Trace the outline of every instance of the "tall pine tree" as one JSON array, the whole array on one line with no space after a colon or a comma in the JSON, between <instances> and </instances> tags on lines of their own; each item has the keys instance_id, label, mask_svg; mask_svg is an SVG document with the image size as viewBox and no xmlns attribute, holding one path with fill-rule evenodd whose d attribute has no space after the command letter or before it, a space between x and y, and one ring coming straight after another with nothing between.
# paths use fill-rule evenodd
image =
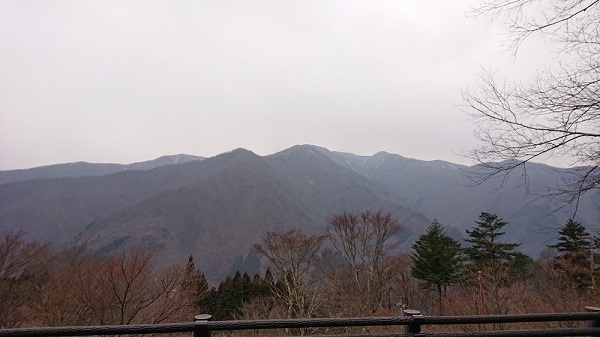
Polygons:
<instances>
[{"instance_id":1,"label":"tall pine tree","mask_svg":"<svg viewBox=\"0 0 600 337\"><path fill-rule=\"evenodd\" d=\"M207 308L203 308L202 304L209 291L209 287L205 276L203 272L195 267L192 254L190 255L184 272L184 276L181 290L184 295L189 298L190 305L190 309L196 312L202 312Z\"/></svg>"},{"instance_id":2,"label":"tall pine tree","mask_svg":"<svg viewBox=\"0 0 600 337\"><path fill-rule=\"evenodd\" d=\"M571 282L577 287L582 288L586 288L594 285L594 267L590 258L591 254L592 244L591 238L585 227L579 222L569 219L559 232L558 242L553 245L549 245L550 248L556 248L559 253L554 260L552 266L565 280Z\"/></svg>"},{"instance_id":3,"label":"tall pine tree","mask_svg":"<svg viewBox=\"0 0 600 337\"><path fill-rule=\"evenodd\" d=\"M425 234L421 235L417 241L412 246L413 252L411 257L414 263L411 270L412 276L420 280L424 281L424 288L437 290L441 310L442 300L445 292L448 285L458 282L461 278L462 250L460 243L445 234L443 227L435 218Z\"/></svg>"},{"instance_id":4,"label":"tall pine tree","mask_svg":"<svg viewBox=\"0 0 600 337\"><path fill-rule=\"evenodd\" d=\"M521 243L505 243L499 239L506 233L501 230L509 223L504 221L495 214L482 212L479 217L479 221L475 221L477 227L470 231L466 231L468 239L464 240L472 244L463 250L470 264L472 271L488 271L495 275L498 281L503 283L518 277L525 277L528 273L529 267L532 262L531 258L526 255L515 250Z\"/></svg>"},{"instance_id":5,"label":"tall pine tree","mask_svg":"<svg viewBox=\"0 0 600 337\"><path fill-rule=\"evenodd\" d=\"M548 247L556 248L558 252L578 252L584 250L590 249L590 235L587 231L585 227L579 222L569 219L565 225L560 229L559 234L558 240L559 242L554 245L549 245Z\"/></svg>"}]
</instances>

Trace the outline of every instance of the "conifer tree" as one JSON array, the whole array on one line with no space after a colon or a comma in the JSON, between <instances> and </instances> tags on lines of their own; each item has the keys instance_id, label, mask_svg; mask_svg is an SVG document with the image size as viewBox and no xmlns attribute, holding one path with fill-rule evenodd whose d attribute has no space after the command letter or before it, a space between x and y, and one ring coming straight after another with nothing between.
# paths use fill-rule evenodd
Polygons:
<instances>
[{"instance_id":1,"label":"conifer tree","mask_svg":"<svg viewBox=\"0 0 600 337\"><path fill-rule=\"evenodd\" d=\"M589 239L590 235L582 224L572 219L569 219L559 232L558 242L557 244L548 246L548 247L555 248L560 252L577 252L589 249L590 245L590 241Z\"/></svg>"},{"instance_id":2,"label":"conifer tree","mask_svg":"<svg viewBox=\"0 0 600 337\"><path fill-rule=\"evenodd\" d=\"M204 299L208 294L209 290L208 284L205 276L203 272L195 267L195 265L192 254L190 255L184 271L184 278L182 284L182 292L190 298L191 309L196 312L200 312L206 310L202 306Z\"/></svg>"},{"instance_id":3,"label":"conifer tree","mask_svg":"<svg viewBox=\"0 0 600 337\"><path fill-rule=\"evenodd\" d=\"M570 218L559 232L558 243L547 246L551 248L556 248L560 254L556 256L552 266L562 277L580 288L586 288L594 285L593 278L594 267L590 258L590 251L592 243L590 239L590 235L582 224Z\"/></svg>"},{"instance_id":4,"label":"conifer tree","mask_svg":"<svg viewBox=\"0 0 600 337\"><path fill-rule=\"evenodd\" d=\"M500 230L508 224L495 214L491 214L486 212L482 212L479 217L480 220L474 222L478 225L472 231L466 230L469 238L465 240L473 245L464 249L465 254L477 265L488 264L493 266L507 262L511 255L514 254L513 250L521 244L514 243L505 243L499 242L499 237L506 233Z\"/></svg>"},{"instance_id":5,"label":"conifer tree","mask_svg":"<svg viewBox=\"0 0 600 337\"><path fill-rule=\"evenodd\" d=\"M509 223L504 221L495 214L482 212L479 217L479 221L474 222L478 225L472 231L466 230L469 238L464 240L472 244L463 250L471 268L481 271L488 271L495 275L498 282L503 283L515 278L527 276L529 267L532 261L528 256L515 250L521 243L509 243L501 242L500 237L505 234L501 229Z\"/></svg>"},{"instance_id":6,"label":"conifer tree","mask_svg":"<svg viewBox=\"0 0 600 337\"><path fill-rule=\"evenodd\" d=\"M238 270L233 277L229 276L219 284L218 288L213 287L203 300L202 303L207 310L205 312L210 313L214 320L226 320L239 319L242 315L245 306L258 298L264 299L263 303L267 303L272 308L273 304L270 300L274 296L272 292L272 277L269 273L262 279L258 273L252 279L245 271L243 274Z\"/></svg>"},{"instance_id":7,"label":"conifer tree","mask_svg":"<svg viewBox=\"0 0 600 337\"><path fill-rule=\"evenodd\" d=\"M437 290L441 310L442 299L448 285L458 282L461 278L462 249L460 243L445 234L443 227L435 218L425 234L421 235L417 241L412 245L413 253L411 257L414 263L411 270L412 276L423 281L424 288Z\"/></svg>"}]
</instances>

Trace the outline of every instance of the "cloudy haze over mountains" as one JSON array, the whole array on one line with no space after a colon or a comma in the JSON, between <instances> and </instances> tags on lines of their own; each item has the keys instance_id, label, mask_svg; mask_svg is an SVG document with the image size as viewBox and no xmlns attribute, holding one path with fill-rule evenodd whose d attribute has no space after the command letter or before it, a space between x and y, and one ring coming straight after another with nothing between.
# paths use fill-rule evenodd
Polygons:
<instances>
[{"instance_id":1,"label":"cloudy haze over mountains","mask_svg":"<svg viewBox=\"0 0 600 337\"><path fill-rule=\"evenodd\" d=\"M461 89L474 85L483 67L511 80L529 79L546 66L560 61L545 48L543 41L527 40L514 58L504 47L500 27L484 18L467 17L477 0L441 1L395 1L314 0L304 1L255 0L246 1L60 0L4 0L0 6L0 169L19 169L72 161L126 163L153 158L169 153L185 153L209 157L241 146L264 156L297 144L309 143L368 156L382 150L424 160L438 159L466 163L458 154L474 147L473 125L461 110Z\"/></svg>"},{"instance_id":2,"label":"cloudy haze over mountains","mask_svg":"<svg viewBox=\"0 0 600 337\"><path fill-rule=\"evenodd\" d=\"M421 161L386 152L365 156L333 151L313 145L299 145L268 156L260 156L248 150L237 149L209 158L179 155L129 165L78 163L55 165L27 170L0 171L0 231L21 230L33 238L50 241L57 244L87 242L99 255L132 245L141 245L156 250L163 263L184 262L190 254L194 255L198 264L215 283L229 273L234 263L238 269L254 258L251 247L267 231L277 231L299 227L314 234L322 230L330 215L346 210L382 209L394 213L406 228L398 238L401 250L407 252L414 241L435 218L447 227L448 233L460 240L482 211L496 213L507 221L506 240L522 243L521 250L535 258L556 235L555 228L561 227L572 214L567 208L554 213L555 206L538 196L546 186L553 186L564 174L564 170L533 163L529 168L529 194L519 175L511 176L504 188L496 191L497 181L469 188L463 172L478 169L443 161ZM585 197L576 218L593 230L600 217L599 198Z\"/></svg>"},{"instance_id":3,"label":"cloudy haze over mountains","mask_svg":"<svg viewBox=\"0 0 600 337\"><path fill-rule=\"evenodd\" d=\"M477 0L440 1L276 0L170 0L44 0L0 0L0 231L22 230L30 237L60 245L86 242L99 255L137 244L158 251L162 263L185 262L191 253L213 283L237 268L258 268L251 247L265 232L299 228L311 233L319 233L331 215L346 210L381 209L395 213L405 229L397 238L404 253L435 218L447 227L448 233L460 241L481 212L496 213L508 222L506 240L521 242L520 250L536 258L573 212L540 198L545 188L554 186L569 171L533 162L528 167L529 182L525 186L518 172L509 176L501 190L497 180L470 187L464 173L479 170L461 155L475 147L474 124L461 109L461 90L478 86L478 75L486 70L507 81L529 81L542 69L560 64L564 56L553 55L542 40L527 39L513 56L503 43L501 24L469 15ZM598 197L586 196L580 202L577 218L593 231L600 218ZM551 166L565 167L564 163L552 158L538 158Z\"/></svg>"}]
</instances>

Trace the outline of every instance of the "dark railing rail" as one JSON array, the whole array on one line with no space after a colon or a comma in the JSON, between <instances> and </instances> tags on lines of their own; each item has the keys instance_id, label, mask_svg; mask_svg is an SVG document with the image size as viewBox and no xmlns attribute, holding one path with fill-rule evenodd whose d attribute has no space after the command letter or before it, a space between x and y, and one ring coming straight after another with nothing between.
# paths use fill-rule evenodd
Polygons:
<instances>
[{"instance_id":1,"label":"dark railing rail","mask_svg":"<svg viewBox=\"0 0 600 337\"><path fill-rule=\"evenodd\" d=\"M210 315L197 315L194 322L153 324L49 327L6 329L0 329L0 336L29 337L54 336L74 336L140 334L192 332L194 337L210 337L212 331L225 331L271 329L331 328L338 327L391 326L405 326L405 333L371 334L344 334L335 336L356 337L409 337L420 336L443 337L472 337L479 336L483 337L558 336L600 336L600 308L594 307L586 307L587 312L565 313L495 315L460 316L424 316L415 310L405 310L405 317L324 318L296 319L254 320L210 321ZM420 328L424 325L466 325L539 322L563 322L566 321L589 321L588 327L581 328L511 330L464 332L442 332L422 333ZM329 337L333 335L319 335L315 337Z\"/></svg>"}]
</instances>

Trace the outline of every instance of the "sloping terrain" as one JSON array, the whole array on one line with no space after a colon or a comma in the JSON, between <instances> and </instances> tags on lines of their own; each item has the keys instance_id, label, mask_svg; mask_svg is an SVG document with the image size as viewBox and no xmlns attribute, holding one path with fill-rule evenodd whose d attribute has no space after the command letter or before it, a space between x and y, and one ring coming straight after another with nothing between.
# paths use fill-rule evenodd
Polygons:
<instances>
[{"instance_id":1,"label":"sloping terrain","mask_svg":"<svg viewBox=\"0 0 600 337\"><path fill-rule=\"evenodd\" d=\"M181 154L175 155L163 156L153 160L134 163L125 165L109 163L102 164L83 162L50 165L26 169L0 171L0 185L13 182L24 181L36 179L53 178L59 178L91 176L101 176L125 171L144 170L149 170L157 167L176 164L181 164L189 162L198 161L204 159L203 157Z\"/></svg>"},{"instance_id":2,"label":"sloping terrain","mask_svg":"<svg viewBox=\"0 0 600 337\"><path fill-rule=\"evenodd\" d=\"M513 172L502 186L500 179L491 180L479 185L474 186L467 176L467 172L477 172L477 166L469 167L442 161L421 161L383 152L370 157L363 157L345 153L332 152L331 156L338 162L385 186L405 200L405 205L432 218L437 218L442 224L456 228L464 235L464 231L473 227L480 213L485 211L497 214L510 224L506 227L505 241L522 242L521 250L535 258L557 234L555 229L561 227L573 214L573 210L569 208L559 209L560 205L554 204L543 196L547 188L557 186L567 171L541 164L530 163L527 170L528 179L526 184L519 172ZM593 231L600 220L600 210L597 196L587 195L582 200L582 204L575 217Z\"/></svg>"},{"instance_id":3,"label":"sloping terrain","mask_svg":"<svg viewBox=\"0 0 600 337\"><path fill-rule=\"evenodd\" d=\"M212 282L218 282L231 271L232 265L243 266L246 259L251 259L256 270L256 256L251 254L251 244L259 242L264 232L283 230L299 227L310 233L320 233L331 215L347 210L381 209L393 212L406 228L398 238L402 251L410 251L410 246L435 218L445 225L449 234L458 239L462 239L482 211L495 213L510 223L506 228L506 240L523 243L520 249L535 258L557 233L548 229L561 227L572 214L565 209L554 212L556 206L537 196L548 186L552 186L564 176L564 171L539 164L530 165L528 191L519 175L510 176L502 190L494 180L471 188L463 172L478 169L440 161L421 161L383 152L368 157L331 151L317 146L299 145L271 155L262 157L242 148L201 160L183 156L177 164L171 159L136 164L137 169L95 176L78 176L80 172L64 178L40 178L33 175L27 180L0 185L0 231L22 230L33 238L64 244L86 242L99 254L105 254L123 247L140 245L156 250L161 263L185 262L191 253ZM587 197L582 200L577 218L593 230L600 218L598 197ZM102 170L105 164L90 164L96 171Z\"/></svg>"},{"instance_id":4,"label":"sloping terrain","mask_svg":"<svg viewBox=\"0 0 600 337\"><path fill-rule=\"evenodd\" d=\"M162 166L148 171L124 172L96 177L42 179L6 184L0 190L0 230L15 228L22 229L35 238L60 243L85 242L100 255L126 246L139 245L155 249L162 263L184 262L191 253L210 280L217 281L226 276L234 262L247 256L253 243L259 242L262 235L267 231L285 230L299 227L310 233L320 233L330 215L345 210L383 209L394 212L407 229L399 239L406 250L415 235L422 233L430 221L426 217L400 205L394 194L353 171L338 165L322 153L315 153L312 147L297 147L272 156L260 157L249 151L240 149L200 161L177 165Z\"/></svg>"},{"instance_id":5,"label":"sloping terrain","mask_svg":"<svg viewBox=\"0 0 600 337\"><path fill-rule=\"evenodd\" d=\"M317 232L318 220L311 217L294 203L288 196L285 185L271 171L259 156L244 150L239 150L226 155L227 159L220 167L198 177L196 181L187 185L167 189L130 205L107 217L90 224L76 238L76 242L85 240L100 253L106 253L126 245L140 245L152 248L159 252L160 260L166 263L185 260L191 254L195 255L197 265L205 271L209 279L218 280L227 274L233 261L250 250L252 244L260 241L261 236L268 230L287 230L298 226L310 232ZM198 167L199 171L206 168Z\"/></svg>"}]
</instances>

